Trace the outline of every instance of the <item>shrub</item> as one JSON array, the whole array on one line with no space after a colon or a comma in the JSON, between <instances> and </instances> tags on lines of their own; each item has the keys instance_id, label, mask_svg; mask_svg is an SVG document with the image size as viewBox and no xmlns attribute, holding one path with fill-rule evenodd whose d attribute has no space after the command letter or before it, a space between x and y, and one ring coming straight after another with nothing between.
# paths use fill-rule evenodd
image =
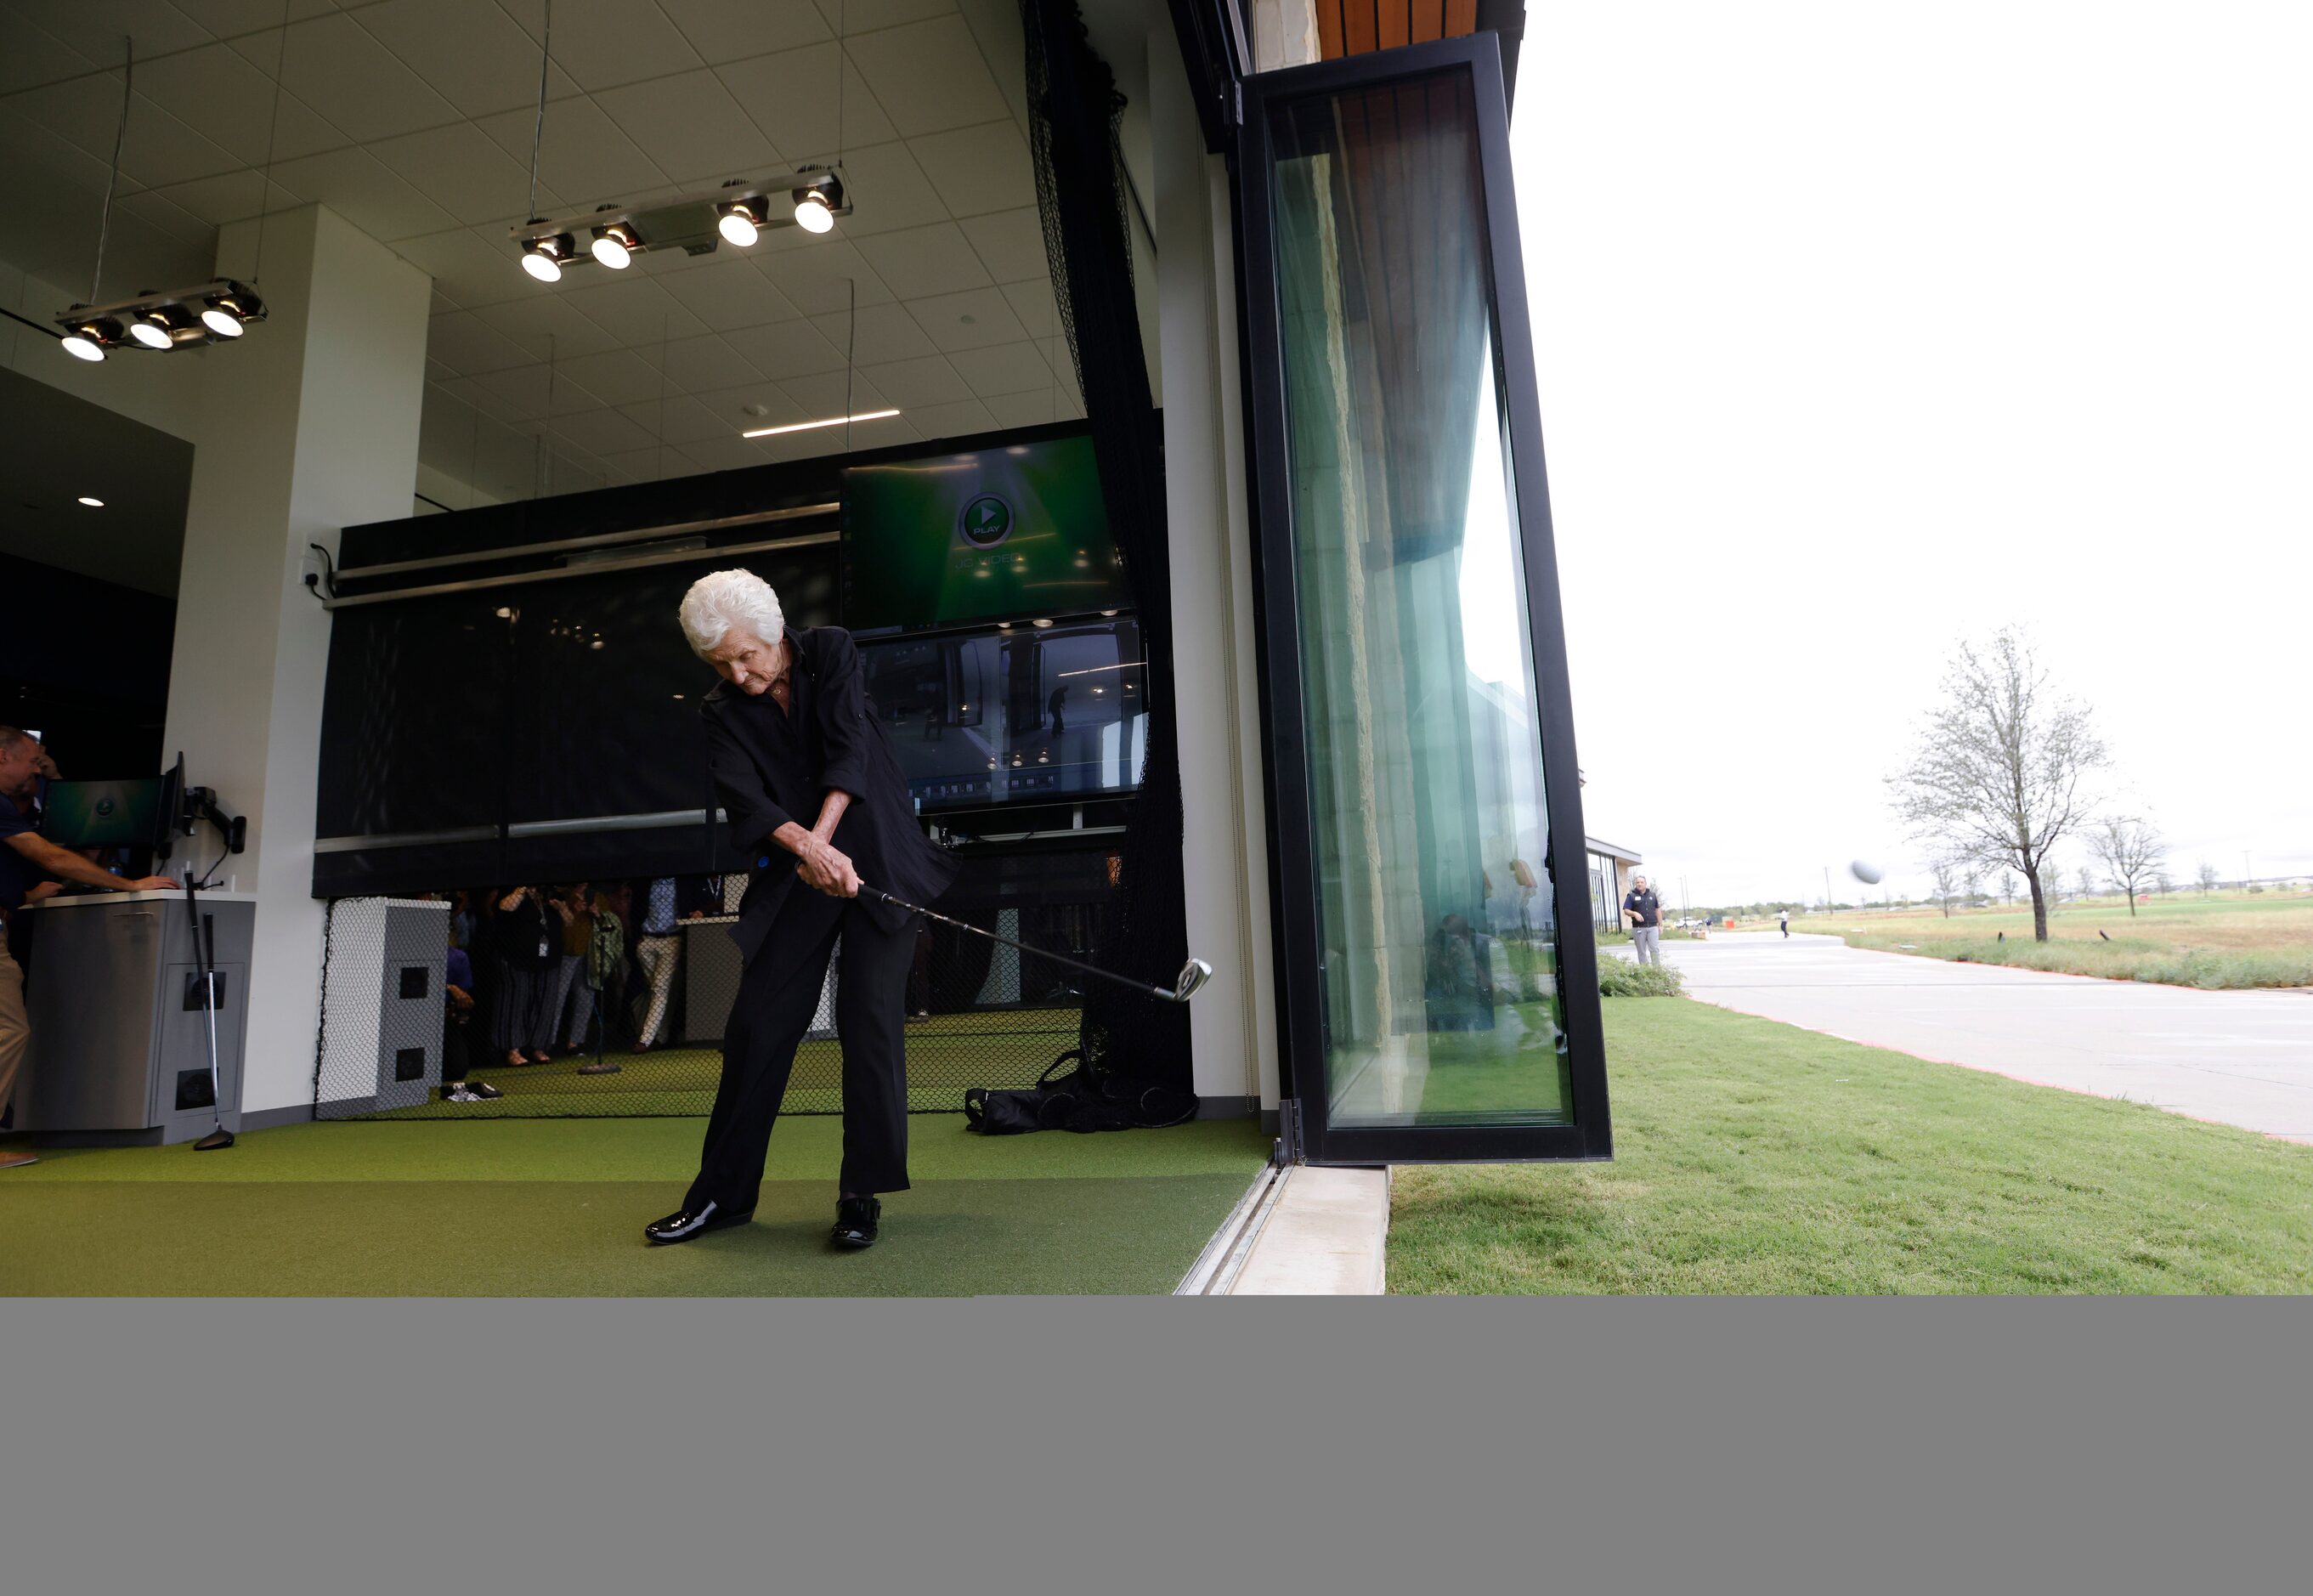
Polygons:
<instances>
[{"instance_id":1,"label":"shrub","mask_svg":"<svg viewBox=\"0 0 2313 1596\"><path fill-rule=\"evenodd\" d=\"M1684 979L1681 971L1667 966L1641 965L1617 957L1609 957L1600 960L1599 984L1602 997L1684 996Z\"/></svg>"}]
</instances>

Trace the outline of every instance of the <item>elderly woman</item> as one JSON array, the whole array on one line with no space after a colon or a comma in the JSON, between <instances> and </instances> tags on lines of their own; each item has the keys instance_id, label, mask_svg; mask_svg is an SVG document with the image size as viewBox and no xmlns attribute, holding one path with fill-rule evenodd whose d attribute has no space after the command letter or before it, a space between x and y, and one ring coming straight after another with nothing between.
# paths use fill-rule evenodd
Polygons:
<instances>
[{"instance_id":1,"label":"elderly woman","mask_svg":"<svg viewBox=\"0 0 2313 1596\"><path fill-rule=\"evenodd\" d=\"M650 1241L668 1244L749 1220L758 1197L770 1137L797 1047L813 1018L831 952L841 938L835 1012L842 1054L843 1150L833 1244L850 1249L872 1246L879 1230L880 1193L906 1190L905 994L916 939L909 913L858 897L862 881L919 904L936 897L953 878L954 864L920 832L889 736L866 703L855 643L840 628L789 629L773 589L751 571L724 570L700 578L682 599L678 616L690 648L723 678L701 704L713 778L735 843L753 862L734 934L745 964L725 1036L723 1072L697 1176L680 1210L645 1227Z\"/></svg>"}]
</instances>

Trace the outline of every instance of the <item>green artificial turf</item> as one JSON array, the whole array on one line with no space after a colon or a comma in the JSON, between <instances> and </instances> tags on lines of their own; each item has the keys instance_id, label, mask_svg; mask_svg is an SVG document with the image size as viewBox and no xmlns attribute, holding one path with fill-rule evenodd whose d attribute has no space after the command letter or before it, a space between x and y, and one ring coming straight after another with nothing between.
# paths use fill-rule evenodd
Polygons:
<instances>
[{"instance_id":1,"label":"green artificial turf","mask_svg":"<svg viewBox=\"0 0 2313 1596\"><path fill-rule=\"evenodd\" d=\"M322 1124L248 1133L230 1151L197 1154L189 1147L43 1151L41 1163L0 1175L0 1292L19 1295L368 1295L391 1296L916 1295L1158 1292L1170 1291L1262 1164L1269 1143L1252 1121L1206 1121L1161 1131L987 1139L966 1133L959 1117L922 1115L910 1120L912 1190L886 1197L883 1242L864 1255L835 1254L824 1246L840 1156L840 1121L809 1117L779 1124L755 1222L666 1249L646 1245L639 1226L678 1204L698 1154L699 1120L505 1120L468 1124Z\"/></svg>"},{"instance_id":2,"label":"green artificial turf","mask_svg":"<svg viewBox=\"0 0 2313 1596\"><path fill-rule=\"evenodd\" d=\"M1616 1155L1613 1163L1403 1168L1396 1171L1387 1262L1390 1290L1405 1292L2005 1293L2304 1292L2313 1290L2313 1149L2129 1103L2075 1094L1855 1044L1682 999L1614 999L1604 1004Z\"/></svg>"}]
</instances>

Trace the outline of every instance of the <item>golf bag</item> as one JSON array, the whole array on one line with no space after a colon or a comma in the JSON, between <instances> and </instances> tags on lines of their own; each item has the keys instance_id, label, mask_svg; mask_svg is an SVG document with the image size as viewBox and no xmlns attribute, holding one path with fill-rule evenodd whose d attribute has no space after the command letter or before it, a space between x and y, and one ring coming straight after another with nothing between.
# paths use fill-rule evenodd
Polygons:
<instances>
[{"instance_id":1,"label":"golf bag","mask_svg":"<svg viewBox=\"0 0 2313 1596\"><path fill-rule=\"evenodd\" d=\"M1080 1049L1072 1049L1058 1056L1030 1089L969 1089L964 1094L964 1111L969 1129L996 1136L1053 1129L1082 1133L1169 1126L1195 1118L1199 1101L1194 1094L1128 1081L1113 1074L1087 1068Z\"/></svg>"}]
</instances>

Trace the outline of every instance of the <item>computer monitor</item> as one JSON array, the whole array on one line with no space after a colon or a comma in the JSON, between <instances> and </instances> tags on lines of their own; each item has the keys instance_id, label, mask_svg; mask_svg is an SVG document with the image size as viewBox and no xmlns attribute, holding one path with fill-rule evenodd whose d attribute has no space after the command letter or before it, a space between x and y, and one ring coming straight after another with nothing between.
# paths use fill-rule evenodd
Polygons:
<instances>
[{"instance_id":1,"label":"computer monitor","mask_svg":"<svg viewBox=\"0 0 2313 1596\"><path fill-rule=\"evenodd\" d=\"M847 469L842 474L843 624L858 634L959 628L1004 620L1049 619L1132 608L1132 598L1111 533L1092 442L1072 436Z\"/></svg>"},{"instance_id":2,"label":"computer monitor","mask_svg":"<svg viewBox=\"0 0 2313 1596\"><path fill-rule=\"evenodd\" d=\"M44 839L66 848L124 848L149 850L160 858L168 855L173 836L182 829L183 760L181 754L174 767L159 776L128 780L49 782L43 798L40 833Z\"/></svg>"},{"instance_id":3,"label":"computer monitor","mask_svg":"<svg viewBox=\"0 0 2313 1596\"><path fill-rule=\"evenodd\" d=\"M860 650L866 688L876 711L888 726L910 794L923 813L1118 796L1138 790L1147 747L1146 673L1139 625L1127 616L930 637L862 640Z\"/></svg>"}]
</instances>

